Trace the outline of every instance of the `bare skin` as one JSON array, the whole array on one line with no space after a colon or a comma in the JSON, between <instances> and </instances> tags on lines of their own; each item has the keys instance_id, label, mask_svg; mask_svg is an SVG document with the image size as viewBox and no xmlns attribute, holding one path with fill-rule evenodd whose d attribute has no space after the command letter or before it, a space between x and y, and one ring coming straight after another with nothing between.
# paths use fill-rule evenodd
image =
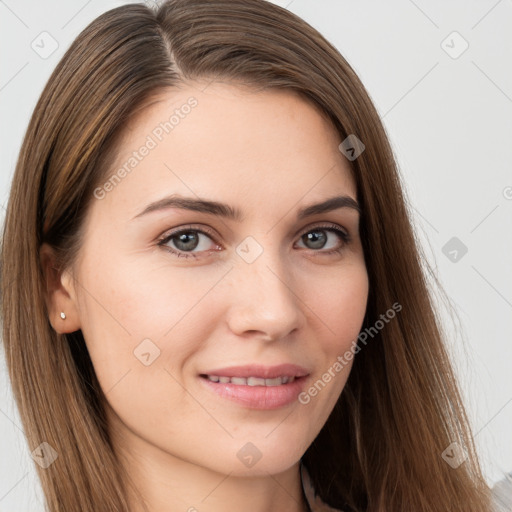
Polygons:
<instances>
[{"instance_id":1,"label":"bare skin","mask_svg":"<svg viewBox=\"0 0 512 512\"><path fill-rule=\"evenodd\" d=\"M109 177L152 137L157 142L124 178L90 206L81 252L73 267L50 279L48 301L51 323L58 333L82 331L100 383L109 403L108 415L114 444L150 511L250 512L297 512L306 510L300 487L299 460L324 425L348 378L353 361L337 372L307 404L295 399L284 405L267 409L237 402L213 392L203 376L214 369L251 364L271 366L289 362L308 370L302 381L302 391L310 389L349 347L361 330L368 294L368 279L359 232L359 214L355 208L343 207L297 219L299 209L335 196L347 196L356 201L356 188L348 163L338 149L341 139L329 122L309 103L289 91L254 92L233 84L213 83L201 92L205 84L191 83L166 93L134 119L127 128ZM225 203L243 214L241 221L174 207L139 215L150 204L173 194ZM193 96L198 102L161 141L153 134L156 127ZM46 267L52 263L52 250L43 245L41 263ZM167 237L179 229L188 228L189 238ZM332 227L350 235L348 243ZM142 509L133 501L133 511Z\"/></svg>"}]
</instances>

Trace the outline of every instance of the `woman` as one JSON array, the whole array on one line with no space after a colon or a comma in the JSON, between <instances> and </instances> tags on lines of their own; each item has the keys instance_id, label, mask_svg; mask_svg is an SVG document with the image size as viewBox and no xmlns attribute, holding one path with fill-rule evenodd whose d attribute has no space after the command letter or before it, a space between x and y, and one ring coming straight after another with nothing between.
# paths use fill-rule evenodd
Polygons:
<instances>
[{"instance_id":1,"label":"woman","mask_svg":"<svg viewBox=\"0 0 512 512\"><path fill-rule=\"evenodd\" d=\"M361 82L337 50L305 22L285 10L261 0L169 0L154 11L143 5L126 5L103 14L79 35L52 75L35 110L19 158L8 206L2 251L4 342L13 389L50 510L210 511L251 510L429 511L491 511L490 493L481 472L464 409L428 290L394 160L383 126Z\"/></svg>"}]
</instances>

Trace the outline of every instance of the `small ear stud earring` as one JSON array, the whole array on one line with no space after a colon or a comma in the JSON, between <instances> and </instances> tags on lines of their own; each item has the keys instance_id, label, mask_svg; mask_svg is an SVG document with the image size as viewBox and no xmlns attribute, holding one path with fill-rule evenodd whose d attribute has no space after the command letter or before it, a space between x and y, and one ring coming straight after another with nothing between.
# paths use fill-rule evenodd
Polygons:
<instances>
[{"instance_id":1,"label":"small ear stud earring","mask_svg":"<svg viewBox=\"0 0 512 512\"><path fill-rule=\"evenodd\" d=\"M64 321L66 318L66 316L64 312L62 312L61 311L60 316Z\"/></svg>"}]
</instances>

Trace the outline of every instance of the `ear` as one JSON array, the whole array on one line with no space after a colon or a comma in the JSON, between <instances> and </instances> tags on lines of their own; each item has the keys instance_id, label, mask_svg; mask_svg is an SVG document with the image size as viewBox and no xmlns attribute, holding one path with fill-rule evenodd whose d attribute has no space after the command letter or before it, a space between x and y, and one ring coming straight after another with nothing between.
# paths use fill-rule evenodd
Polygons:
<instances>
[{"instance_id":1,"label":"ear","mask_svg":"<svg viewBox=\"0 0 512 512\"><path fill-rule=\"evenodd\" d=\"M40 262L45 281L44 286L46 303L50 322L55 331L61 334L75 332L81 328L74 283L71 273L67 270L61 273L57 268L55 252L52 247L45 243L40 246ZM61 318L61 313L65 313L66 319Z\"/></svg>"}]
</instances>

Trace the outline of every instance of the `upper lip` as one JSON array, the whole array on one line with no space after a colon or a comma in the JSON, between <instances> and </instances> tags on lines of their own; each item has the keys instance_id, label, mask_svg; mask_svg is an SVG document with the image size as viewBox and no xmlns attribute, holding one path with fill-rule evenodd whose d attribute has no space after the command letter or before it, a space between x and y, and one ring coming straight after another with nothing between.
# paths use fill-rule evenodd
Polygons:
<instances>
[{"instance_id":1,"label":"upper lip","mask_svg":"<svg viewBox=\"0 0 512 512\"><path fill-rule=\"evenodd\" d=\"M230 377L244 377L242 378L255 377L270 379L280 377L301 377L309 375L309 371L303 367L293 364L282 364L273 366L269 366L250 364L252 365L236 366L210 370L201 374L202 375L208 375Z\"/></svg>"}]
</instances>

